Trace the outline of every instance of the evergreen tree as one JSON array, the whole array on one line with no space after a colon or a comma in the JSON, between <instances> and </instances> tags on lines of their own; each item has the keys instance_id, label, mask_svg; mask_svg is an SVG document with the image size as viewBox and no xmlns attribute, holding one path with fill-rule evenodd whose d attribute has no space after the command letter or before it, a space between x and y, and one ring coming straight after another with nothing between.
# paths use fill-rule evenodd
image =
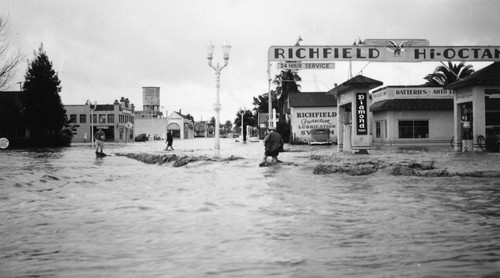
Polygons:
<instances>
[{"instance_id":1,"label":"evergreen tree","mask_svg":"<svg viewBox=\"0 0 500 278\"><path fill-rule=\"evenodd\" d=\"M34 52L35 58L28 66L23 87L23 94L24 114L27 125L31 133L31 137L34 144L43 145L57 145L66 144L63 134L63 127L68 124L66 112L61 101L59 94L61 92L60 81L57 74L53 69L52 65L41 44L38 52ZM65 133L66 136L70 135Z\"/></svg>"}]
</instances>

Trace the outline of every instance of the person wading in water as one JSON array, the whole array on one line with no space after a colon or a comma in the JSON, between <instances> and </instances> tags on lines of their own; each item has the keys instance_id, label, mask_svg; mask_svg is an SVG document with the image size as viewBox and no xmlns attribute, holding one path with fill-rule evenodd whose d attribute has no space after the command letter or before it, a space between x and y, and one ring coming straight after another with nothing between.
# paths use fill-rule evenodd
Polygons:
<instances>
[{"instance_id":1,"label":"person wading in water","mask_svg":"<svg viewBox=\"0 0 500 278\"><path fill-rule=\"evenodd\" d=\"M275 127L270 127L269 130L269 134L265 137L264 141L265 151L263 162L262 161L263 164L267 163L267 157L270 156L272 157L272 163L276 163L279 162L278 157L280 149L283 145L283 140L280 134L277 132Z\"/></svg>"},{"instance_id":2,"label":"person wading in water","mask_svg":"<svg viewBox=\"0 0 500 278\"><path fill-rule=\"evenodd\" d=\"M103 149L105 137L104 131L103 133L102 129L99 129L97 133L96 133L94 137L96 142L96 154L101 154L103 153Z\"/></svg>"}]
</instances>

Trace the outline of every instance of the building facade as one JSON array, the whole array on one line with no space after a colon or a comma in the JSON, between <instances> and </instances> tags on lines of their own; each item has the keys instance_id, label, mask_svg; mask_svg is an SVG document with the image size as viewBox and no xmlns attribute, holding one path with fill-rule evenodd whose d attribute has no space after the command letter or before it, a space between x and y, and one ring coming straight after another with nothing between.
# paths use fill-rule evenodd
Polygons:
<instances>
[{"instance_id":1,"label":"building facade","mask_svg":"<svg viewBox=\"0 0 500 278\"><path fill-rule=\"evenodd\" d=\"M5 91L0 93L0 138L6 138L10 142L10 146L15 146L28 139L28 131L25 124L22 116L23 106L21 96L22 92L18 91Z\"/></svg>"},{"instance_id":2,"label":"building facade","mask_svg":"<svg viewBox=\"0 0 500 278\"><path fill-rule=\"evenodd\" d=\"M372 117L368 110L371 104L371 99L369 96L369 91L382 85L382 82L362 75L357 75L332 89L327 93L335 95L337 102L338 113L337 122L337 132L338 136L337 145L339 152L350 151L357 153L366 153L372 146L371 125Z\"/></svg>"},{"instance_id":3,"label":"building facade","mask_svg":"<svg viewBox=\"0 0 500 278\"><path fill-rule=\"evenodd\" d=\"M453 91L454 95L454 99L453 132L454 137L453 144L455 151L483 151L487 149L494 151L500 151L500 144L493 142L493 146L489 146L488 142L482 142L484 138L488 139L487 127L500 127L500 62L496 62L488 66L463 79L444 87Z\"/></svg>"},{"instance_id":4,"label":"building facade","mask_svg":"<svg viewBox=\"0 0 500 278\"><path fill-rule=\"evenodd\" d=\"M309 143L311 140L311 129L329 129L331 138L333 142L337 142L337 133L336 129L337 115L337 103L334 96L323 93L291 93L289 96L287 105L290 109L289 113L291 128L291 133L292 143L300 144L301 143Z\"/></svg>"},{"instance_id":5,"label":"building facade","mask_svg":"<svg viewBox=\"0 0 500 278\"><path fill-rule=\"evenodd\" d=\"M135 121L133 108L126 102L121 102L115 101L115 104L97 104L94 111L91 110L88 105L65 105L66 112L73 134L72 143L82 143L91 142L92 134L96 133L98 129L102 129L105 133L106 141L117 142L129 142L134 141L134 123Z\"/></svg>"},{"instance_id":6,"label":"building facade","mask_svg":"<svg viewBox=\"0 0 500 278\"><path fill-rule=\"evenodd\" d=\"M369 109L372 114L371 132L374 145L449 145L453 135L453 100L454 96L451 90L445 90L441 87L405 86L387 86L371 92L372 103Z\"/></svg>"},{"instance_id":7,"label":"building facade","mask_svg":"<svg viewBox=\"0 0 500 278\"><path fill-rule=\"evenodd\" d=\"M135 114L135 120L134 129L136 136L140 134L145 134L152 140L163 140L166 138L167 124L167 118L159 117L148 117L143 114L139 115Z\"/></svg>"},{"instance_id":8,"label":"building facade","mask_svg":"<svg viewBox=\"0 0 500 278\"><path fill-rule=\"evenodd\" d=\"M178 112L173 111L168 117L167 120L167 131L172 131L174 138L182 139L193 139L195 134L194 125L193 121Z\"/></svg>"}]
</instances>

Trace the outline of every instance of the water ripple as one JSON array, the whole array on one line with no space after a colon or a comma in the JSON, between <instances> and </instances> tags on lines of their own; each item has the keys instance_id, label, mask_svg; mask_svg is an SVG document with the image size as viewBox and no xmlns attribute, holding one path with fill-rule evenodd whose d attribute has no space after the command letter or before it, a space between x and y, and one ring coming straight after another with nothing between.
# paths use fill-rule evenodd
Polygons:
<instances>
[{"instance_id":1,"label":"water ripple","mask_svg":"<svg viewBox=\"0 0 500 278\"><path fill-rule=\"evenodd\" d=\"M110 156L97 160L88 146L34 151L2 151L7 160L0 160L0 277L207 277L496 277L500 275L500 184L498 179L457 177L431 178L389 176L383 172L361 177L342 175L312 175L313 166L304 152L281 153L279 158L295 164L276 167L257 167L262 157L262 145L238 144L223 140L226 158L236 154L243 159L216 162L208 160L178 168L147 164L112 154L119 152L138 152L165 149L163 144L107 144ZM214 151L201 145L190 147L202 156ZM176 142L178 150L203 141Z\"/></svg>"}]
</instances>

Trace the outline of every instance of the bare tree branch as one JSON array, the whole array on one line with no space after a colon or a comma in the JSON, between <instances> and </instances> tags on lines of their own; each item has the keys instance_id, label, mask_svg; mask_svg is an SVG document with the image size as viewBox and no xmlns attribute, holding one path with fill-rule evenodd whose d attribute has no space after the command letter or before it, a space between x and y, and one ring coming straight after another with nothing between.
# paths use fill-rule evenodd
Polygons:
<instances>
[{"instance_id":1,"label":"bare tree branch","mask_svg":"<svg viewBox=\"0 0 500 278\"><path fill-rule=\"evenodd\" d=\"M0 15L0 91L4 89L8 86L10 81L14 78L15 74L15 69L21 61L23 57L18 51L14 52L9 51L9 45L7 40L8 30L8 24L7 19Z\"/></svg>"}]
</instances>

